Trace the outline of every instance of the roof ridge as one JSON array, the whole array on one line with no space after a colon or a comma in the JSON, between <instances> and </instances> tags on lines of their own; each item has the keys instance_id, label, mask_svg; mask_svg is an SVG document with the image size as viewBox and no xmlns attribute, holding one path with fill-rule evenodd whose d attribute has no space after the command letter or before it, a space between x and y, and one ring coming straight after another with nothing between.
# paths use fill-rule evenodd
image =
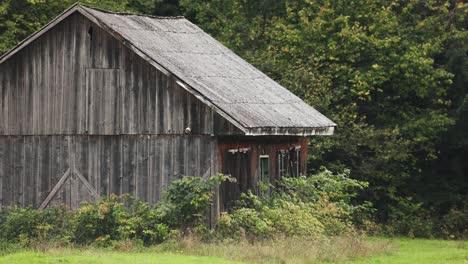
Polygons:
<instances>
[{"instance_id":1,"label":"roof ridge","mask_svg":"<svg viewBox=\"0 0 468 264\"><path fill-rule=\"evenodd\" d=\"M77 5L83 7L95 10L100 12L117 15L126 16L136 16L152 18L157 19L185 19L185 17L183 16L157 16L145 14L141 14L128 12L116 12L103 9L95 7L89 6L89 5L78 2Z\"/></svg>"}]
</instances>

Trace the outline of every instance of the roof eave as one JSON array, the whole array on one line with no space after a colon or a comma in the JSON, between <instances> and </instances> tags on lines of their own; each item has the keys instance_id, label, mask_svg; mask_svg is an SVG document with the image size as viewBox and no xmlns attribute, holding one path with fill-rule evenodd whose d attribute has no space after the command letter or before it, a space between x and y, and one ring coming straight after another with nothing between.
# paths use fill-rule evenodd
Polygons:
<instances>
[{"instance_id":1,"label":"roof eave","mask_svg":"<svg viewBox=\"0 0 468 264\"><path fill-rule=\"evenodd\" d=\"M248 128L245 134L247 136L304 136L302 137L321 135L333 135L334 133L335 126L326 126L322 127L306 127L308 128L300 127L256 127Z\"/></svg>"}]
</instances>

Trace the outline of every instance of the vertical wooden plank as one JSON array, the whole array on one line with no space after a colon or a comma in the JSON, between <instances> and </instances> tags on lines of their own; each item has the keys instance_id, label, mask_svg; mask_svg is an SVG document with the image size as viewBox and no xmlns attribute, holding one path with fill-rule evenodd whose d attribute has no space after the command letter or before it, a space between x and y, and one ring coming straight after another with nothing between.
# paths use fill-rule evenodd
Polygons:
<instances>
[{"instance_id":1,"label":"vertical wooden plank","mask_svg":"<svg viewBox=\"0 0 468 264\"><path fill-rule=\"evenodd\" d=\"M186 150L188 154L188 175L193 176L200 176L198 172L199 164L199 153L199 140L198 136L192 136L188 139L187 144L187 148Z\"/></svg>"},{"instance_id":2,"label":"vertical wooden plank","mask_svg":"<svg viewBox=\"0 0 468 264\"><path fill-rule=\"evenodd\" d=\"M3 89L3 94L2 98L3 102L3 120L5 134L9 134L10 132L9 119L9 115L10 95L10 90L9 83L11 68L8 61L4 64L5 73L4 78L2 83Z\"/></svg>"},{"instance_id":3,"label":"vertical wooden plank","mask_svg":"<svg viewBox=\"0 0 468 264\"><path fill-rule=\"evenodd\" d=\"M17 120L18 120L16 115L18 102L17 101L17 91L18 93L17 84L17 78L18 80L17 71L17 67L18 63L15 61L13 65L17 65L16 66L12 66L12 71L10 85L10 100L11 104L9 106L9 121L10 133L14 135L14 134L18 134L18 133L17 126L18 128Z\"/></svg>"},{"instance_id":4,"label":"vertical wooden plank","mask_svg":"<svg viewBox=\"0 0 468 264\"><path fill-rule=\"evenodd\" d=\"M161 138L158 136L152 136L152 146L150 151L152 159L152 182L151 186L152 190L152 201L155 202L159 201L161 197L161 191L160 193L161 183L161 161L160 161L162 156L161 149Z\"/></svg>"},{"instance_id":5,"label":"vertical wooden plank","mask_svg":"<svg viewBox=\"0 0 468 264\"><path fill-rule=\"evenodd\" d=\"M2 196L3 206L11 206L13 199L11 186L12 188L13 166L13 160L11 156L11 154L13 151L12 136L11 138L10 136L5 138L4 152L3 160L4 164L3 168L4 174L2 188Z\"/></svg>"},{"instance_id":6,"label":"vertical wooden plank","mask_svg":"<svg viewBox=\"0 0 468 264\"><path fill-rule=\"evenodd\" d=\"M111 150L112 152L112 143L113 145L112 137L108 136L106 136L101 138L102 142L102 151L100 154L99 158L101 159L100 174L100 190L97 190L101 196L105 197L110 195L109 189L111 173L112 164L111 159L113 156Z\"/></svg>"},{"instance_id":7,"label":"vertical wooden plank","mask_svg":"<svg viewBox=\"0 0 468 264\"><path fill-rule=\"evenodd\" d=\"M96 137L94 136L89 136L86 138L87 142L86 150L87 166L87 173L83 175L93 187L97 190L100 190L96 188L97 186L95 179L96 169L97 165L96 156L100 154L95 152L98 151Z\"/></svg>"},{"instance_id":8,"label":"vertical wooden plank","mask_svg":"<svg viewBox=\"0 0 468 264\"><path fill-rule=\"evenodd\" d=\"M28 128L27 131L29 135L33 135L35 133L34 126L34 111L35 113L34 104L34 77L35 79L34 71L35 57L38 55L33 55L30 57L30 61L31 62L27 63L27 73L28 77L27 86L27 100L26 104L28 105L28 112L25 114L28 116L27 125ZM32 51L35 52L39 50L36 48Z\"/></svg>"},{"instance_id":9,"label":"vertical wooden plank","mask_svg":"<svg viewBox=\"0 0 468 264\"><path fill-rule=\"evenodd\" d=\"M141 94L139 82L140 82L141 64L136 55L133 55L134 59L133 63L132 64L132 77L131 88L132 92L131 95L133 100L132 103L132 110L133 116L132 125L132 129L131 133L134 134L138 134L140 130L140 113L141 109L140 102L140 94Z\"/></svg>"},{"instance_id":10,"label":"vertical wooden plank","mask_svg":"<svg viewBox=\"0 0 468 264\"><path fill-rule=\"evenodd\" d=\"M39 206L42 201L40 199L39 195L40 175L39 170L40 172L39 151L39 138L41 137L32 137L32 147L33 157L32 161L33 171L33 176L32 174L34 192L33 193L33 204L36 209Z\"/></svg>"},{"instance_id":11,"label":"vertical wooden plank","mask_svg":"<svg viewBox=\"0 0 468 264\"><path fill-rule=\"evenodd\" d=\"M78 121L76 113L77 105L75 104L77 95L76 87L75 72L75 67L77 59L76 56L76 30L77 22L74 15L68 19L67 24L67 31L65 35L67 39L67 47L65 56L66 68L66 74L65 72L66 80L67 102L65 106L67 110L66 130L68 135L72 134L76 134L76 125Z\"/></svg>"},{"instance_id":12,"label":"vertical wooden plank","mask_svg":"<svg viewBox=\"0 0 468 264\"><path fill-rule=\"evenodd\" d=\"M134 176L134 172L136 167L135 160L135 153L136 149L135 138L132 136L125 136L125 139L123 141L123 167L122 190L122 194L128 193L132 194L135 190L134 181L135 180Z\"/></svg>"},{"instance_id":13,"label":"vertical wooden plank","mask_svg":"<svg viewBox=\"0 0 468 264\"><path fill-rule=\"evenodd\" d=\"M3 136L1 137L0 138L0 210L4 208L5 204L4 205L3 190L3 186L5 175L4 166L5 168L6 156L5 152L6 138L8 137Z\"/></svg>"},{"instance_id":14,"label":"vertical wooden plank","mask_svg":"<svg viewBox=\"0 0 468 264\"><path fill-rule=\"evenodd\" d=\"M138 175L139 164L138 153L139 149L138 140L139 136L131 136L131 154L130 152L131 157L132 171L131 173L132 177L130 181L128 182L130 183L129 188L130 192L133 196L138 197L138 191L139 193L138 184L137 185L138 181L140 175Z\"/></svg>"},{"instance_id":15,"label":"vertical wooden plank","mask_svg":"<svg viewBox=\"0 0 468 264\"><path fill-rule=\"evenodd\" d=\"M153 204L154 202L154 186L153 188L155 181L154 169L155 171L154 164L154 137L150 135L148 138L147 142L148 146L148 154L147 152L148 158L148 180L147 189L148 203ZM0 153L0 158L1 156L1 151Z\"/></svg>"},{"instance_id":16,"label":"vertical wooden plank","mask_svg":"<svg viewBox=\"0 0 468 264\"><path fill-rule=\"evenodd\" d=\"M174 136L172 145L173 151L172 160L172 166L171 170L172 172L173 178L181 178L184 174L184 154L183 145L184 137L186 136Z\"/></svg>"},{"instance_id":17,"label":"vertical wooden plank","mask_svg":"<svg viewBox=\"0 0 468 264\"><path fill-rule=\"evenodd\" d=\"M0 119L4 121L0 123L0 134L4 135L7 134L6 131L5 114L6 108L5 104L6 98L5 89L6 91L5 77L6 71L2 64L1 66L0 64ZM1 201L0 203L0 209L1 207ZM0 191L1 193L1 189L0 187Z\"/></svg>"},{"instance_id":18,"label":"vertical wooden plank","mask_svg":"<svg viewBox=\"0 0 468 264\"><path fill-rule=\"evenodd\" d=\"M27 103L28 94L27 91L27 83L29 79L28 70L27 68L29 63L25 60L30 56L29 52L32 46L24 49L23 48L22 53L21 59L19 67L19 88L18 86L20 100L19 101L20 105L19 110L19 118L17 121L20 126L20 134L28 134L28 121L29 117L28 113L30 113L29 109L29 105Z\"/></svg>"},{"instance_id":19,"label":"vertical wooden plank","mask_svg":"<svg viewBox=\"0 0 468 264\"><path fill-rule=\"evenodd\" d=\"M12 205L21 205L22 177L21 169L23 160L21 156L22 152L22 137L14 136L12 143L13 144L12 149L11 157L12 157L11 161L12 171L12 182L11 186L12 190Z\"/></svg>"},{"instance_id":20,"label":"vertical wooden plank","mask_svg":"<svg viewBox=\"0 0 468 264\"><path fill-rule=\"evenodd\" d=\"M122 169L121 164L122 163L121 156L121 136L113 136L111 140L111 151L110 166L109 164L110 169L109 182L109 193L112 194L120 194L120 188L121 172L122 174L121 167Z\"/></svg>"},{"instance_id":21,"label":"vertical wooden plank","mask_svg":"<svg viewBox=\"0 0 468 264\"><path fill-rule=\"evenodd\" d=\"M58 24L57 29L56 38L57 36L57 62L56 66L57 82L56 81L58 95L56 98L58 102L57 112L55 113L57 121L56 128L57 128L56 132L62 134L64 131L64 121L65 119L63 114L65 110L65 93L64 84L65 84L64 80L65 76L64 77L65 65L64 67L65 61L64 59L65 55L65 43L66 41L64 37L64 33L65 29L63 24Z\"/></svg>"},{"instance_id":22,"label":"vertical wooden plank","mask_svg":"<svg viewBox=\"0 0 468 264\"><path fill-rule=\"evenodd\" d=\"M165 121L165 133L168 134L172 134L173 132L173 102L174 104L173 97L173 90L170 84L171 84L169 77L165 77L165 81L164 85L165 95L164 99L166 103L165 106L165 117L164 115Z\"/></svg>"},{"instance_id":23,"label":"vertical wooden plank","mask_svg":"<svg viewBox=\"0 0 468 264\"><path fill-rule=\"evenodd\" d=\"M25 138L24 136L19 138L18 144L19 148L19 160L16 161L20 164L18 164L18 176L21 180L20 181L20 186L19 191L18 202L23 208L26 204L25 196L26 188L26 176L27 178L26 169L26 163L28 162L26 159L26 152L25 144L26 136Z\"/></svg>"},{"instance_id":24,"label":"vertical wooden plank","mask_svg":"<svg viewBox=\"0 0 468 264\"><path fill-rule=\"evenodd\" d=\"M152 67L148 67L146 77L145 76L146 80L145 83L147 91L147 110L146 108L148 126L147 127L147 133L149 134L153 134L157 132L155 132L156 120L155 115L156 99L155 101L156 93L156 86L154 81L155 77L155 71Z\"/></svg>"},{"instance_id":25,"label":"vertical wooden plank","mask_svg":"<svg viewBox=\"0 0 468 264\"><path fill-rule=\"evenodd\" d=\"M77 93L77 109L76 109L78 117L77 129L77 133L81 134L87 131L86 124L86 109L87 105L86 96L86 72L84 69L87 65L87 59L88 45L86 45L88 40L87 25L83 16L77 15L77 21L76 42L77 48L75 52L76 56L75 59L75 82Z\"/></svg>"},{"instance_id":26,"label":"vertical wooden plank","mask_svg":"<svg viewBox=\"0 0 468 264\"><path fill-rule=\"evenodd\" d=\"M70 134L71 123L75 123L76 121L72 119L72 114L75 110L72 105L71 100L73 95L72 91L72 86L73 78L72 80L73 66L74 65L71 60L75 60L72 56L72 46L74 42L74 37L71 33L72 27L72 21L69 19L63 22L63 39L62 48L63 46L62 64L63 66L61 76L62 74L62 80L63 102L61 114L62 122L61 121L62 129L61 128L62 134Z\"/></svg>"},{"instance_id":27,"label":"vertical wooden plank","mask_svg":"<svg viewBox=\"0 0 468 264\"><path fill-rule=\"evenodd\" d=\"M144 135L138 137L138 145L137 149L138 165L136 176L137 176L136 181L137 191L138 189L137 196L138 198L144 201L148 201L148 189L147 187L149 182L148 180L149 174L149 170L148 170L150 162L149 159L149 152L148 148L149 136Z\"/></svg>"},{"instance_id":28,"label":"vertical wooden plank","mask_svg":"<svg viewBox=\"0 0 468 264\"><path fill-rule=\"evenodd\" d=\"M169 185L174 179L173 170L172 172L173 164L173 143L174 137L171 135L164 137L164 146L163 148L165 153L164 166L163 191L166 190Z\"/></svg>"},{"instance_id":29,"label":"vertical wooden plank","mask_svg":"<svg viewBox=\"0 0 468 264\"><path fill-rule=\"evenodd\" d=\"M168 166L166 161L168 158L168 141L167 137L163 136L161 136L160 141L160 150L159 148L160 156L160 165L159 163L160 169L160 183L159 188L160 198L162 198L162 195L167 185L167 176Z\"/></svg>"},{"instance_id":30,"label":"vertical wooden plank","mask_svg":"<svg viewBox=\"0 0 468 264\"><path fill-rule=\"evenodd\" d=\"M51 139L50 135L45 137L41 137L39 148L39 165L40 163L39 178L40 181L39 186L39 199L41 202L44 200L51 188L49 188L50 184L50 157L51 143Z\"/></svg>"},{"instance_id":31,"label":"vertical wooden plank","mask_svg":"<svg viewBox=\"0 0 468 264\"><path fill-rule=\"evenodd\" d=\"M140 65L138 74L139 100L139 129L138 134L147 134L148 132L148 121L147 116L148 118L147 111L148 113L147 104L148 90L145 79L146 79L147 73L147 66L145 61L143 64L143 60L139 59L139 65Z\"/></svg>"}]
</instances>

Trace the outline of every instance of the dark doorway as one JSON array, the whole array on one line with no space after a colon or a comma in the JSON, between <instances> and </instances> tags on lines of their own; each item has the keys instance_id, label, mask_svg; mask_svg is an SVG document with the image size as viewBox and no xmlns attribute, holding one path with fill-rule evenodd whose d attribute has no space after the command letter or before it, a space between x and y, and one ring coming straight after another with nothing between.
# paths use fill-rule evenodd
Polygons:
<instances>
[{"instance_id":1,"label":"dark doorway","mask_svg":"<svg viewBox=\"0 0 468 264\"><path fill-rule=\"evenodd\" d=\"M250 164L251 158L251 153L249 149L229 149L225 154L223 160L223 174L228 175L236 179L236 182L224 182L221 186L221 204L224 211L225 211L232 207L233 203L239 199L241 193L246 191L252 188L251 178L251 168Z\"/></svg>"}]
</instances>

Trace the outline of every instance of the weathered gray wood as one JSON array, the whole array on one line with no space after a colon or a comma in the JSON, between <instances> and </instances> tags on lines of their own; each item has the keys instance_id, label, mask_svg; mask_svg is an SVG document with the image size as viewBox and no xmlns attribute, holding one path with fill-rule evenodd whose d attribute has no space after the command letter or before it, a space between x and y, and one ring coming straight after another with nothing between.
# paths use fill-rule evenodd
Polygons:
<instances>
[{"instance_id":1,"label":"weathered gray wood","mask_svg":"<svg viewBox=\"0 0 468 264\"><path fill-rule=\"evenodd\" d=\"M97 192L91 185L84 177L75 167L72 173L77 176L79 180L83 183L88 190L94 197L95 199L99 199L100 197L100 196Z\"/></svg>"},{"instance_id":2,"label":"weathered gray wood","mask_svg":"<svg viewBox=\"0 0 468 264\"><path fill-rule=\"evenodd\" d=\"M62 176L59 181L50 192L38 208L39 210L43 210L49 203L51 200L59 190L65 182L69 177L71 172L70 168L66 170L66 171Z\"/></svg>"},{"instance_id":3,"label":"weathered gray wood","mask_svg":"<svg viewBox=\"0 0 468 264\"><path fill-rule=\"evenodd\" d=\"M74 14L46 32L0 65L0 82L1 86L0 115L5 120L0 127L0 134L9 135L41 135L64 134L70 135L87 133L99 135L122 134L184 134L185 128L193 126L191 134L212 134L214 125L211 119L213 110L190 93L172 78L162 73L110 35L79 14ZM89 93L87 86L103 86L101 90L96 91L96 97ZM108 71L99 75L93 84L89 82L96 77L88 71ZM188 97L194 103L185 108L180 103ZM89 108L89 104L98 107L99 112ZM90 27L94 28L92 38L88 32Z\"/></svg>"},{"instance_id":4,"label":"weathered gray wood","mask_svg":"<svg viewBox=\"0 0 468 264\"><path fill-rule=\"evenodd\" d=\"M216 161L216 138L209 136L148 135L142 136L125 135L117 136L0 136L0 207L18 204L26 206L30 205L43 208L47 206L63 203L75 209L81 201L95 200L99 196L107 196L113 193L118 194L129 193L137 196L143 200L153 203L158 201L170 182L184 175L198 175L208 177L215 169ZM63 172L68 170L72 170L68 178ZM193 152L186 149L193 148Z\"/></svg>"}]
</instances>

